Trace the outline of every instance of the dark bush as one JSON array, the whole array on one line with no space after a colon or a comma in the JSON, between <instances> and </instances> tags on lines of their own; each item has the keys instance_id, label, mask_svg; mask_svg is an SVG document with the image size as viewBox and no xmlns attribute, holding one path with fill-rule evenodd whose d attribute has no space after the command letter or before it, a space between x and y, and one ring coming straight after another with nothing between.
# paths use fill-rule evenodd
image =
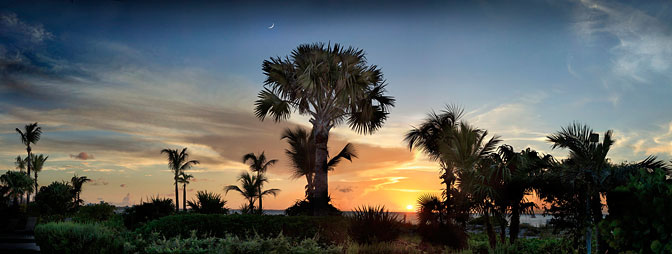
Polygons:
<instances>
[{"instance_id":1,"label":"dark bush","mask_svg":"<svg viewBox=\"0 0 672 254\"><path fill-rule=\"evenodd\" d=\"M102 254L111 253L122 253L124 242L118 235L119 234L103 226L94 224L82 224L67 222L56 223L55 222L37 225L35 229L35 241L40 247L41 253L52 254L50 253L59 254L64 253L68 254L89 253L98 253Z\"/></svg>"},{"instance_id":2,"label":"dark bush","mask_svg":"<svg viewBox=\"0 0 672 254\"><path fill-rule=\"evenodd\" d=\"M398 238L400 231L400 222L397 215L391 213L382 206L375 207L369 206L362 206L354 209L353 216L350 216L351 224L349 231L352 239L359 243L386 242L392 241Z\"/></svg>"},{"instance_id":3,"label":"dark bush","mask_svg":"<svg viewBox=\"0 0 672 254\"><path fill-rule=\"evenodd\" d=\"M35 204L41 215L59 215L61 216L71 212L74 207L74 198L73 189L67 182L54 182L47 186L42 186L35 197Z\"/></svg>"},{"instance_id":4,"label":"dark bush","mask_svg":"<svg viewBox=\"0 0 672 254\"><path fill-rule=\"evenodd\" d=\"M347 240L347 220L342 217L318 217L296 216L278 216L235 214L230 215L212 214L177 214L152 221L135 231L143 235L149 235L153 232L157 232L162 236L170 238L178 236L187 237L191 236L191 231L195 231L200 236L205 236L223 237L228 234L243 238L258 235L262 237L275 237L281 233L285 236L300 239L318 237L322 243L341 243Z\"/></svg>"},{"instance_id":5,"label":"dark bush","mask_svg":"<svg viewBox=\"0 0 672 254\"><path fill-rule=\"evenodd\" d=\"M111 218L114 214L115 206L114 206L102 201L98 204L89 204L85 206L80 207L75 215L74 220L81 222L96 222L105 221Z\"/></svg>"},{"instance_id":6,"label":"dark bush","mask_svg":"<svg viewBox=\"0 0 672 254\"><path fill-rule=\"evenodd\" d=\"M175 208L173 204L173 200L169 199L164 199L157 197L151 199L151 202L144 202L139 205L135 205L125 210L123 214L124 224L127 228L131 229L135 229L149 221L169 215L173 213Z\"/></svg>"},{"instance_id":7,"label":"dark bush","mask_svg":"<svg viewBox=\"0 0 672 254\"><path fill-rule=\"evenodd\" d=\"M197 199L194 201L188 201L188 204L192 211L196 213L209 214L228 214L229 210L225 206L227 202L221 198L221 194L211 193L204 191L197 191Z\"/></svg>"},{"instance_id":8,"label":"dark bush","mask_svg":"<svg viewBox=\"0 0 672 254\"><path fill-rule=\"evenodd\" d=\"M458 224L463 220L460 207L455 204L442 201L436 195L423 195L418 200L419 204L418 217L418 232L421 237L423 242L445 245L458 250L468 247L468 240L469 236L463 227Z\"/></svg>"},{"instance_id":9,"label":"dark bush","mask_svg":"<svg viewBox=\"0 0 672 254\"><path fill-rule=\"evenodd\" d=\"M285 210L285 215L292 216L312 216L313 214L314 208L309 199L304 200L296 200L295 204ZM341 216L342 212L336 208L330 203L328 203L328 216Z\"/></svg>"}]
</instances>

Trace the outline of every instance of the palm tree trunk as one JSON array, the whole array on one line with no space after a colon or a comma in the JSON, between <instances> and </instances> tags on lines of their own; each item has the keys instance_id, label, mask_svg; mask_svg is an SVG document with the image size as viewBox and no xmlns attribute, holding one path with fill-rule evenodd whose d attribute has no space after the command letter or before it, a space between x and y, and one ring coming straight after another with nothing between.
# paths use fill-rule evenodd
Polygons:
<instances>
[{"instance_id":1,"label":"palm tree trunk","mask_svg":"<svg viewBox=\"0 0 672 254\"><path fill-rule=\"evenodd\" d=\"M595 250L596 253L602 253L600 249L600 246L605 246L606 248L607 244L605 240L600 238L599 232L599 228L597 228L597 227L602 220L603 219L602 210L602 206L599 192L595 194L594 193L592 200L592 211L593 221L596 228L595 231L595 237L596 241Z\"/></svg>"},{"instance_id":2,"label":"palm tree trunk","mask_svg":"<svg viewBox=\"0 0 672 254\"><path fill-rule=\"evenodd\" d=\"M30 178L31 172L32 161L31 156L31 148L29 143L27 146L27 152L28 156L27 161L27 173ZM26 205L28 205L30 201L30 191L26 193Z\"/></svg>"},{"instance_id":3,"label":"palm tree trunk","mask_svg":"<svg viewBox=\"0 0 672 254\"><path fill-rule=\"evenodd\" d=\"M176 212L179 212L179 194L177 178L175 178L175 198Z\"/></svg>"},{"instance_id":4,"label":"palm tree trunk","mask_svg":"<svg viewBox=\"0 0 672 254\"><path fill-rule=\"evenodd\" d=\"M586 195L586 218L587 216L586 235L585 239L586 241L586 248L587 254L591 254L592 233L591 221L590 218L591 214L590 210L590 195Z\"/></svg>"},{"instance_id":5,"label":"palm tree trunk","mask_svg":"<svg viewBox=\"0 0 672 254\"><path fill-rule=\"evenodd\" d=\"M258 212L260 215L263 214L262 201L262 195L261 188L262 182L259 182L258 190L259 198L259 203ZM257 179L260 179L261 175L259 171L257 171Z\"/></svg>"},{"instance_id":6,"label":"palm tree trunk","mask_svg":"<svg viewBox=\"0 0 672 254\"><path fill-rule=\"evenodd\" d=\"M38 175L37 171L34 171L35 178L34 182L35 181L34 183L35 187L35 192L37 195L38 187Z\"/></svg>"},{"instance_id":7,"label":"palm tree trunk","mask_svg":"<svg viewBox=\"0 0 672 254\"><path fill-rule=\"evenodd\" d=\"M510 229L509 236L509 242L512 244L516 241L519 233L520 215L520 203L518 202L514 202L516 203L512 204L511 211L511 220L509 228Z\"/></svg>"},{"instance_id":8,"label":"palm tree trunk","mask_svg":"<svg viewBox=\"0 0 672 254\"><path fill-rule=\"evenodd\" d=\"M494 249L496 246L496 236L491 222L490 219L489 213L486 211L484 214L484 218L487 236L489 241L490 247Z\"/></svg>"},{"instance_id":9,"label":"palm tree trunk","mask_svg":"<svg viewBox=\"0 0 672 254\"><path fill-rule=\"evenodd\" d=\"M184 211L188 210L186 208L186 183L184 183L183 186L183 211Z\"/></svg>"},{"instance_id":10,"label":"palm tree trunk","mask_svg":"<svg viewBox=\"0 0 672 254\"><path fill-rule=\"evenodd\" d=\"M505 244L506 242L506 228L507 226L505 217L507 216L503 213L501 214L504 214L503 217L500 217L500 240L501 244Z\"/></svg>"},{"instance_id":11,"label":"palm tree trunk","mask_svg":"<svg viewBox=\"0 0 672 254\"><path fill-rule=\"evenodd\" d=\"M306 198L309 200L313 199L312 198L313 187L312 174L306 174L307 185L306 192Z\"/></svg>"},{"instance_id":12,"label":"palm tree trunk","mask_svg":"<svg viewBox=\"0 0 672 254\"><path fill-rule=\"evenodd\" d=\"M315 189L313 194L315 203L314 210L315 208L314 215L319 216L327 216L328 190L328 180L327 163L328 153L327 146L329 134L325 123L321 125L319 120L313 127L313 133L315 141L316 150L315 159L315 171L314 185Z\"/></svg>"}]
</instances>

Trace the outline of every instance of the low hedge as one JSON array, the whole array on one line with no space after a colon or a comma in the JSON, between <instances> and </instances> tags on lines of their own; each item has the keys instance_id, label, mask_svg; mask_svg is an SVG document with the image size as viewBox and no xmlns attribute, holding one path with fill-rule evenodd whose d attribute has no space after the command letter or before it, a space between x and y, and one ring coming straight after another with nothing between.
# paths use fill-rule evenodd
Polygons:
<instances>
[{"instance_id":1,"label":"low hedge","mask_svg":"<svg viewBox=\"0 0 672 254\"><path fill-rule=\"evenodd\" d=\"M275 237L281 234L288 237L302 239L317 237L321 243L342 243L347 240L348 230L348 219L339 216L329 217L287 216L252 215L235 214L231 215L213 214L177 214L156 219L137 229L136 233L147 236L156 231L162 236L168 238L180 236L184 238L190 236L193 230L199 236L223 237L230 235L242 238L248 238L252 236Z\"/></svg>"},{"instance_id":2,"label":"low hedge","mask_svg":"<svg viewBox=\"0 0 672 254\"><path fill-rule=\"evenodd\" d=\"M80 253L98 253L102 254L109 253L123 253L124 240L119 237L119 233L108 228L97 224L82 224L70 222L51 222L49 223L37 225L34 231L36 243L40 246L41 253L77 254Z\"/></svg>"}]
</instances>

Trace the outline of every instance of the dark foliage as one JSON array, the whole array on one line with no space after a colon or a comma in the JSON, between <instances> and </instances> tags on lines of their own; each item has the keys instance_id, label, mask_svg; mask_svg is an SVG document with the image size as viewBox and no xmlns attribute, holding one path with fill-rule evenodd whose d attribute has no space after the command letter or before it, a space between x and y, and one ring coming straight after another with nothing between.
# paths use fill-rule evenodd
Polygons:
<instances>
[{"instance_id":1,"label":"dark foliage","mask_svg":"<svg viewBox=\"0 0 672 254\"><path fill-rule=\"evenodd\" d=\"M72 187L67 182L54 182L47 186L42 186L35 197L35 203L41 215L64 215L67 213L71 212L74 207L75 194L74 196Z\"/></svg>"},{"instance_id":2,"label":"dark foliage","mask_svg":"<svg viewBox=\"0 0 672 254\"><path fill-rule=\"evenodd\" d=\"M251 237L257 235L264 237L274 237L282 233L284 236L301 239L317 237L321 243L343 243L347 237L347 220L342 217L291 216L278 216L235 214L230 215L212 214L177 214L152 221L135 231L145 236L155 232L167 238L178 236L189 237L194 230L198 236L208 236L223 237L228 234L243 238Z\"/></svg>"},{"instance_id":3,"label":"dark foliage","mask_svg":"<svg viewBox=\"0 0 672 254\"><path fill-rule=\"evenodd\" d=\"M97 253L104 254L111 253L109 254L123 253L124 240L118 237L118 233L99 224L81 224L68 222L56 223L39 224L35 229L35 241L40 247L40 252L48 254L58 254L65 253L76 254Z\"/></svg>"},{"instance_id":4,"label":"dark foliage","mask_svg":"<svg viewBox=\"0 0 672 254\"><path fill-rule=\"evenodd\" d=\"M658 169L649 171L642 169L631 177L628 183L617 187L607 193L607 201L610 213L600 225L601 232L612 249L617 252L650 253L672 253L672 217L670 213L672 209L672 180L666 180L667 176L665 171Z\"/></svg>"},{"instance_id":5,"label":"dark foliage","mask_svg":"<svg viewBox=\"0 0 672 254\"><path fill-rule=\"evenodd\" d=\"M151 199L151 202L144 202L140 205L136 205L125 210L123 214L124 224L128 229L134 229L149 221L169 215L173 213L175 209L174 208L173 202L171 199L155 197Z\"/></svg>"},{"instance_id":6,"label":"dark foliage","mask_svg":"<svg viewBox=\"0 0 672 254\"><path fill-rule=\"evenodd\" d=\"M205 191L198 191L196 200L187 202L192 211L196 213L209 214L226 214L230 211L225 206L227 202L221 198L221 194L212 193Z\"/></svg>"},{"instance_id":7,"label":"dark foliage","mask_svg":"<svg viewBox=\"0 0 672 254\"><path fill-rule=\"evenodd\" d=\"M314 211L313 205L308 198L303 200L296 200L295 204L285 210L285 215L292 216L312 216ZM342 212L335 207L329 202L328 205L328 216L341 216Z\"/></svg>"},{"instance_id":8,"label":"dark foliage","mask_svg":"<svg viewBox=\"0 0 672 254\"><path fill-rule=\"evenodd\" d=\"M418 201L419 205L418 216L419 220L418 231L424 242L446 245L454 249L465 249L468 245L468 235L463 227L458 222L461 220L455 216L462 216L454 211L461 211L457 205L440 201L438 197L431 195L422 195ZM459 205L465 202L458 201Z\"/></svg>"},{"instance_id":9,"label":"dark foliage","mask_svg":"<svg viewBox=\"0 0 672 254\"><path fill-rule=\"evenodd\" d=\"M391 213L382 206L372 207L374 206L362 206L354 209L354 215L350 217L351 223L349 231L352 239L359 243L388 242L396 240L400 233L400 222L397 215Z\"/></svg>"},{"instance_id":10,"label":"dark foliage","mask_svg":"<svg viewBox=\"0 0 672 254\"><path fill-rule=\"evenodd\" d=\"M115 206L114 206L102 201L98 204L91 204L84 206L80 207L75 215L74 220L81 222L98 222L105 221L111 218L114 214Z\"/></svg>"}]
</instances>

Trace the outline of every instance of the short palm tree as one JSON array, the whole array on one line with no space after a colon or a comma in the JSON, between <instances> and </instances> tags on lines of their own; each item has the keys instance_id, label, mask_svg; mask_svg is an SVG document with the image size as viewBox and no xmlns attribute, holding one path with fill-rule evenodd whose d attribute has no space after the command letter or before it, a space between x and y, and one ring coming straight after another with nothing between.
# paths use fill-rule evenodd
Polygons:
<instances>
[{"instance_id":1,"label":"short palm tree","mask_svg":"<svg viewBox=\"0 0 672 254\"><path fill-rule=\"evenodd\" d=\"M179 177L178 182L183 184L183 211L186 211L187 208L186 207L187 202L186 195L186 188L187 184L189 184L191 179L193 179L193 175L189 174L184 173L186 172L181 172L180 176Z\"/></svg>"},{"instance_id":2,"label":"short palm tree","mask_svg":"<svg viewBox=\"0 0 672 254\"><path fill-rule=\"evenodd\" d=\"M228 210L225 206L227 202L226 200L223 200L220 194L203 191L197 191L196 200L192 201L187 201L189 206L193 212L205 214L227 214Z\"/></svg>"},{"instance_id":3,"label":"short palm tree","mask_svg":"<svg viewBox=\"0 0 672 254\"><path fill-rule=\"evenodd\" d=\"M25 125L23 131L18 128L16 128L17 133L20 135L21 141L26 147L27 154L27 158L31 158L31 154L32 150L31 144L36 144L40 139L42 132L41 127L39 127L37 122L31 124ZM32 167L29 159L26 166L27 170L27 173L30 177ZM27 194L26 204L30 202L29 194Z\"/></svg>"},{"instance_id":4,"label":"short palm tree","mask_svg":"<svg viewBox=\"0 0 672 254\"><path fill-rule=\"evenodd\" d=\"M15 160L15 164L16 168L17 169L22 172L23 172L26 170L28 161L27 158L29 157L23 158L20 157L22 156L17 156Z\"/></svg>"},{"instance_id":5,"label":"short palm tree","mask_svg":"<svg viewBox=\"0 0 672 254\"><path fill-rule=\"evenodd\" d=\"M257 172L257 179L261 179L264 175L268 168L279 161L276 159L267 160L264 152L263 152L258 156L253 153L249 153L243 156L243 163L249 163L249 169L253 172ZM259 214L263 214L263 210L262 201L263 200L261 188L263 187L263 182L260 182L258 186L258 203L259 201L258 212Z\"/></svg>"},{"instance_id":6,"label":"short palm tree","mask_svg":"<svg viewBox=\"0 0 672 254\"><path fill-rule=\"evenodd\" d=\"M285 149L285 153L289 157L293 171L292 178L296 178L305 177L307 181L306 190L306 198L312 199L312 193L314 189L313 183L315 174L314 169L315 144L311 135L304 128L298 127L294 130L287 128L282 135L282 139L286 140L290 146L289 149ZM352 143L348 143L337 155L329 159L327 165L329 171L334 170L335 167L344 159L352 161L352 158L357 158L357 154Z\"/></svg>"},{"instance_id":7,"label":"short palm tree","mask_svg":"<svg viewBox=\"0 0 672 254\"><path fill-rule=\"evenodd\" d=\"M224 189L227 195L229 191L235 191L239 193L247 200L248 204L246 210L250 212L254 212L254 205L258 197L262 197L267 195L271 195L276 196L280 189L270 189L263 191L259 195L259 186L263 183L269 181L262 175L259 177L252 175L247 172L242 172L237 181L241 181L241 186L231 185L225 187Z\"/></svg>"},{"instance_id":8,"label":"short palm tree","mask_svg":"<svg viewBox=\"0 0 672 254\"><path fill-rule=\"evenodd\" d=\"M195 160L188 160L189 155L187 152L187 148L183 148L179 153L177 149L164 149L160 152L163 154L167 154L168 158L168 163L169 167L174 174L175 199L176 212L179 212L179 198L178 181L181 173L195 165L199 164L199 161Z\"/></svg>"},{"instance_id":9,"label":"short palm tree","mask_svg":"<svg viewBox=\"0 0 672 254\"><path fill-rule=\"evenodd\" d=\"M262 67L265 76L264 89L258 95L258 99L255 103L255 115L262 120L269 115L276 121L285 120L290 116L292 109L296 110L299 114L309 116L315 145L314 184L315 188L314 197L317 203L315 215L326 215L328 199L328 169L327 165L328 151L327 146L330 129L346 122L351 129L366 135L379 129L388 117L390 107L394 106L394 98L385 95L385 82L382 72L377 66L368 64L363 50L350 47L346 48L336 44L314 43L316 44L302 44L292 51L291 56L286 58L273 57L263 62Z\"/></svg>"},{"instance_id":10,"label":"short palm tree","mask_svg":"<svg viewBox=\"0 0 672 254\"><path fill-rule=\"evenodd\" d=\"M85 176L80 176L74 175L71 179L72 191L74 192L75 202L74 202L76 207L78 207L84 201L80 199L80 195L83 189L83 184L92 180Z\"/></svg>"},{"instance_id":11,"label":"short palm tree","mask_svg":"<svg viewBox=\"0 0 672 254\"><path fill-rule=\"evenodd\" d=\"M26 192L33 188L33 180L28 176L26 172L12 171L7 171L6 173L0 176L0 183L2 183L3 192L5 192L9 197L13 199L14 207L18 206L19 198Z\"/></svg>"},{"instance_id":12,"label":"short palm tree","mask_svg":"<svg viewBox=\"0 0 672 254\"><path fill-rule=\"evenodd\" d=\"M37 192L38 188L38 174L42 169L45 163L49 156L44 156L43 154L37 155L33 154L31 158L31 164L33 168L34 178L34 184L35 188L34 188Z\"/></svg>"}]
</instances>

